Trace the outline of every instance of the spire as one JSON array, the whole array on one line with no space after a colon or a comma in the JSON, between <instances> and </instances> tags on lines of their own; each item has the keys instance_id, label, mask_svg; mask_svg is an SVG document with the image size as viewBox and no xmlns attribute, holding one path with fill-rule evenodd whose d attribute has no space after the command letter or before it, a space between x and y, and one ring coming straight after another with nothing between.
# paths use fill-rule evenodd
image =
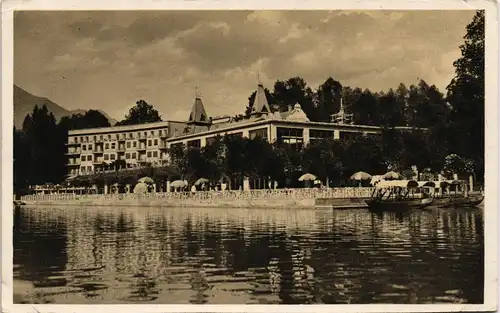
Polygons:
<instances>
[{"instance_id":1,"label":"spire","mask_svg":"<svg viewBox=\"0 0 500 313\"><path fill-rule=\"evenodd\" d=\"M258 86L256 92L255 98L252 107L252 114L265 113L267 113L266 114L271 112L265 92L265 90L262 84L258 80Z\"/></svg>"},{"instance_id":2,"label":"spire","mask_svg":"<svg viewBox=\"0 0 500 313\"><path fill-rule=\"evenodd\" d=\"M200 94L198 87L196 87L195 92L195 101L192 107L188 122L191 123L208 123L209 119L205 110Z\"/></svg>"}]
</instances>

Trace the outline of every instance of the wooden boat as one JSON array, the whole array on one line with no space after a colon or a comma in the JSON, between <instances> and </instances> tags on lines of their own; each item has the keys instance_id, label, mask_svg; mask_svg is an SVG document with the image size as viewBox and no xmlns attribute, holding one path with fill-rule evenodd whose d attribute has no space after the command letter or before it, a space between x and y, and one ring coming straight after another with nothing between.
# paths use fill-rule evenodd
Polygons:
<instances>
[{"instance_id":1,"label":"wooden boat","mask_svg":"<svg viewBox=\"0 0 500 313\"><path fill-rule=\"evenodd\" d=\"M421 209L431 205L434 199L431 197L416 197L412 191L419 187L418 182L411 180L396 180L392 181L382 181L378 183L372 195L371 199L365 201L368 206L371 210L396 210L398 211L412 209Z\"/></svg>"},{"instance_id":2,"label":"wooden boat","mask_svg":"<svg viewBox=\"0 0 500 313\"><path fill-rule=\"evenodd\" d=\"M366 200L366 203L370 209L381 210L399 210L418 209L422 209L431 205L434 199L432 198L425 198L421 199L416 199L394 200L374 199Z\"/></svg>"},{"instance_id":3,"label":"wooden boat","mask_svg":"<svg viewBox=\"0 0 500 313\"><path fill-rule=\"evenodd\" d=\"M482 203L484 199L484 195L470 195L466 196L462 195L456 196L447 196L440 198L436 198L435 201L434 206L440 208L463 207L471 207L476 206Z\"/></svg>"},{"instance_id":4,"label":"wooden boat","mask_svg":"<svg viewBox=\"0 0 500 313\"><path fill-rule=\"evenodd\" d=\"M470 207L479 205L484 199L484 196L481 194L470 194L460 193L454 192L456 193L450 193L445 195L437 196L434 201L433 206L440 208L463 207ZM450 186L458 186L463 182L457 181L443 181L438 184L442 188L446 188Z\"/></svg>"}]
</instances>

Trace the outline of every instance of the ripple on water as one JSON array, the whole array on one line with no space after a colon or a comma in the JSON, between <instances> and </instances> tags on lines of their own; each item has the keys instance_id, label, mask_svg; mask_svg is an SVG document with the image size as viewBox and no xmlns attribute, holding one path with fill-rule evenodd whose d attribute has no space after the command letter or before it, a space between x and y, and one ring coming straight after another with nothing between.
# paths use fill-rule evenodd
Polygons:
<instances>
[{"instance_id":1,"label":"ripple on water","mask_svg":"<svg viewBox=\"0 0 500 313\"><path fill-rule=\"evenodd\" d=\"M412 212L408 214L372 214L365 210L322 211L254 210L229 210L128 208L122 209L60 209L24 208L17 212L20 217L14 226L14 275L18 302L41 303L234 303L482 303L483 269L483 238L476 227L482 227L482 211L458 211Z\"/></svg>"}]
</instances>

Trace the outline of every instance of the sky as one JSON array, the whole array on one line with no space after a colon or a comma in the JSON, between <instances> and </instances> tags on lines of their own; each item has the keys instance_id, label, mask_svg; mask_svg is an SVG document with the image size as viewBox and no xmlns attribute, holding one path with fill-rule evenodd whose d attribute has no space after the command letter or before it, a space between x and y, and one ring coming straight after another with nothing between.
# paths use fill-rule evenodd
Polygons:
<instances>
[{"instance_id":1,"label":"sky","mask_svg":"<svg viewBox=\"0 0 500 313\"><path fill-rule=\"evenodd\" d=\"M165 120L187 120L198 87L208 114L212 116L243 113L250 94L255 90L258 79L270 90L277 79L283 80L296 76L302 76L313 90L331 76L343 85L378 91L395 88L401 83L411 85L423 79L430 84L434 84L443 92L454 75L453 63L459 56L466 25L472 21L474 11L59 11L21 11L14 14L14 83L32 94L48 98L68 109L101 109L120 121L137 100L142 99L153 105Z\"/></svg>"}]
</instances>

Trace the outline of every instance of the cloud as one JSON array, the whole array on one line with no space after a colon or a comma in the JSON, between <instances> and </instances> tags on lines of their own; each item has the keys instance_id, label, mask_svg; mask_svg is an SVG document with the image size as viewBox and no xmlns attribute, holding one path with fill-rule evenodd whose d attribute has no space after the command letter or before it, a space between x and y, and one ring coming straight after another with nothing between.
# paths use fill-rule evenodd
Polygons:
<instances>
[{"instance_id":1,"label":"cloud","mask_svg":"<svg viewBox=\"0 0 500 313\"><path fill-rule=\"evenodd\" d=\"M47 97L68 108L101 108L119 120L138 99L144 99L157 107L164 117L174 116L179 119L190 111L196 86L200 87L208 113L212 115L235 114L243 111L248 102L247 98L254 89L258 73L261 80L271 88L275 80L301 75L314 88L331 76L346 85L377 90L395 88L400 82L410 85L420 78L443 89L454 75L453 61L461 54L458 47L462 43L466 25L472 20L473 11L112 11L86 11L42 12L15 12L14 27L15 83L33 93Z\"/></svg>"}]
</instances>

